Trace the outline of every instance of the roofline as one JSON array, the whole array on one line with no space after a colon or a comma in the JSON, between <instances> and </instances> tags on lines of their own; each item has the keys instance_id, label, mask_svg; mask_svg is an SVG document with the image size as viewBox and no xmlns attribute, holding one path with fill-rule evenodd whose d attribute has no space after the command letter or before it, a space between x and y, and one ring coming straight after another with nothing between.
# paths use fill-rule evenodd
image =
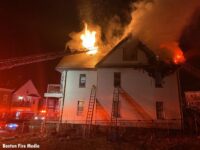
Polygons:
<instances>
[{"instance_id":1,"label":"roofline","mask_svg":"<svg viewBox=\"0 0 200 150\"><path fill-rule=\"evenodd\" d=\"M141 69L150 66L147 64L138 63L134 64L128 64L120 65L122 64L108 65L104 65L97 67L100 68L141 68Z\"/></svg>"},{"instance_id":2,"label":"roofline","mask_svg":"<svg viewBox=\"0 0 200 150\"><path fill-rule=\"evenodd\" d=\"M149 60L153 59L156 60L156 57L154 53L142 42L141 41L140 39L138 45L141 49L146 55L148 59ZM131 35L130 35L126 37L117 44L112 50L99 61L95 66L95 67L99 67L100 64L114 52L116 51L118 47L119 47L126 41L130 38L131 38Z\"/></svg>"},{"instance_id":3,"label":"roofline","mask_svg":"<svg viewBox=\"0 0 200 150\"><path fill-rule=\"evenodd\" d=\"M70 67L71 68L67 67L58 67L57 65L56 70L59 72L61 72L65 70L96 70L96 69L101 67L102 68L100 65L103 61L107 58L120 47L123 43L131 38L131 35L129 35L123 39L113 48L102 58L101 58L95 66L94 68L85 68L81 67L83 68L79 67L81 68L77 67L79 68L75 67L76 68ZM154 58L156 58L154 53L143 43L139 40L138 46L140 46L142 51L147 55L148 60L155 59L153 60L157 60ZM112 66L108 66L111 67L115 67L116 65ZM136 66L134 65L133 65L134 67Z\"/></svg>"},{"instance_id":4,"label":"roofline","mask_svg":"<svg viewBox=\"0 0 200 150\"><path fill-rule=\"evenodd\" d=\"M112 47L112 51L111 49L110 52L103 57L95 66L96 67L97 67L108 57L115 51L117 50L117 48L121 46L124 42L128 40L130 36L128 36L122 40L113 48Z\"/></svg>"},{"instance_id":5,"label":"roofline","mask_svg":"<svg viewBox=\"0 0 200 150\"><path fill-rule=\"evenodd\" d=\"M80 68L82 67L79 68L75 67L77 68L70 67L72 68L66 67L56 67L56 70L59 72L71 70L89 70L94 71L92 70L97 70L97 68Z\"/></svg>"},{"instance_id":6,"label":"roofline","mask_svg":"<svg viewBox=\"0 0 200 150\"><path fill-rule=\"evenodd\" d=\"M33 85L37 92L40 97L41 97L41 96L38 90L35 85L31 79L28 79L27 81L22 84L21 85L20 87L16 88L17 89L13 91L14 94L19 90L26 84L30 81Z\"/></svg>"}]
</instances>

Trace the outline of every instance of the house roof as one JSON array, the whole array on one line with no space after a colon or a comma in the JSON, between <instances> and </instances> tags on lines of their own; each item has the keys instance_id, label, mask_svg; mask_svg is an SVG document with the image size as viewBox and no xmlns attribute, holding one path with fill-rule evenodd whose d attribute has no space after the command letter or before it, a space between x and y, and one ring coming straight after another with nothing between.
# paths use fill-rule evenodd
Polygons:
<instances>
[{"instance_id":1,"label":"house roof","mask_svg":"<svg viewBox=\"0 0 200 150\"><path fill-rule=\"evenodd\" d=\"M98 52L98 53L94 55L96 56L92 55L88 55L84 53L72 55L66 56L63 57L59 63L56 68L58 70L67 69L65 68L70 69L94 69L96 65L106 54L104 53Z\"/></svg>"},{"instance_id":2,"label":"house roof","mask_svg":"<svg viewBox=\"0 0 200 150\"><path fill-rule=\"evenodd\" d=\"M40 95L33 82L31 81L33 80L29 80L27 81L19 87L16 89L15 88L14 94L18 93L19 94L23 93L24 95L25 93L30 96L33 95L38 95L36 96L40 97Z\"/></svg>"},{"instance_id":3,"label":"house roof","mask_svg":"<svg viewBox=\"0 0 200 150\"><path fill-rule=\"evenodd\" d=\"M105 53L98 52L97 54L93 55L88 55L84 53L80 53L80 54L64 56L59 63L56 68L57 70L70 69L94 69L110 55L122 45L127 41L130 39L134 39L134 42L136 42L138 47L146 53L149 60L151 59L155 59L155 57L154 53L145 46L142 42L137 39L132 38L129 36L122 40L113 48Z\"/></svg>"}]
</instances>

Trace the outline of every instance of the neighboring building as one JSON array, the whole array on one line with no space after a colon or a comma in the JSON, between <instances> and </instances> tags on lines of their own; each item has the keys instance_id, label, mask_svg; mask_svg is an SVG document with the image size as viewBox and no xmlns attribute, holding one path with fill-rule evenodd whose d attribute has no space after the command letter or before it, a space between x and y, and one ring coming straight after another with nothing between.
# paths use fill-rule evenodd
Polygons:
<instances>
[{"instance_id":1,"label":"neighboring building","mask_svg":"<svg viewBox=\"0 0 200 150\"><path fill-rule=\"evenodd\" d=\"M6 118L10 111L11 106L12 94L14 90L2 88L0 88L0 120L2 120Z\"/></svg>"},{"instance_id":2,"label":"neighboring building","mask_svg":"<svg viewBox=\"0 0 200 150\"><path fill-rule=\"evenodd\" d=\"M108 124L111 117L113 98L113 92L116 86L120 88L120 93L119 97L120 101L118 115L118 124L122 126L131 126L152 127L155 125L159 127L181 128L181 113L179 101L179 91L176 71L176 67L162 63L157 61L158 58L143 44L139 41L131 38L126 38L110 51L106 54L98 53L94 55L81 54L66 56L61 60L56 69L61 72L61 86L63 91L64 105L62 120L65 123L72 123L85 124L86 120L86 114L88 110L88 104L90 97L91 89L93 85L97 87L96 95L97 103L96 101L95 111L93 119L95 124Z\"/></svg>"},{"instance_id":3,"label":"neighboring building","mask_svg":"<svg viewBox=\"0 0 200 150\"><path fill-rule=\"evenodd\" d=\"M192 107L200 109L200 91L186 91L185 93L186 103L187 108L188 107Z\"/></svg>"},{"instance_id":4,"label":"neighboring building","mask_svg":"<svg viewBox=\"0 0 200 150\"><path fill-rule=\"evenodd\" d=\"M24 118L22 119L28 118L38 113L38 108L39 102L41 99L41 97L39 93L31 80L29 80L23 84L18 88L14 90L6 89L0 89L0 98L1 106L5 109L1 111L7 114L11 114L11 116L9 115L11 118L19 119ZM6 102L5 103L5 104L2 103Z\"/></svg>"}]
</instances>

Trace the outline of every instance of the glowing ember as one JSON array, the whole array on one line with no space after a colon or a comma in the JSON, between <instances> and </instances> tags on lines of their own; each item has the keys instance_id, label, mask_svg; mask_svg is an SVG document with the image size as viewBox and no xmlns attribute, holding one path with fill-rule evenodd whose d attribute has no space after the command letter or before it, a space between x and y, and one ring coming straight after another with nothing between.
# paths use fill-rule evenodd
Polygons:
<instances>
[{"instance_id":1,"label":"glowing ember","mask_svg":"<svg viewBox=\"0 0 200 150\"><path fill-rule=\"evenodd\" d=\"M83 34L82 34L80 38L81 38L82 42L82 46L88 50L87 54L96 54L98 50L98 48L99 47L95 46L96 42L96 33L97 32L88 30L88 27L86 23L85 24L85 30Z\"/></svg>"},{"instance_id":2,"label":"glowing ember","mask_svg":"<svg viewBox=\"0 0 200 150\"><path fill-rule=\"evenodd\" d=\"M166 49L168 54L170 54L172 59L175 64L179 64L184 63L185 59L184 55L182 51L178 45L178 43L176 42L169 42L171 43L166 43L161 45L161 49L162 48Z\"/></svg>"},{"instance_id":3,"label":"glowing ember","mask_svg":"<svg viewBox=\"0 0 200 150\"><path fill-rule=\"evenodd\" d=\"M174 63L177 64L183 63L185 60L183 53L179 51L180 52L177 52L173 59Z\"/></svg>"}]
</instances>

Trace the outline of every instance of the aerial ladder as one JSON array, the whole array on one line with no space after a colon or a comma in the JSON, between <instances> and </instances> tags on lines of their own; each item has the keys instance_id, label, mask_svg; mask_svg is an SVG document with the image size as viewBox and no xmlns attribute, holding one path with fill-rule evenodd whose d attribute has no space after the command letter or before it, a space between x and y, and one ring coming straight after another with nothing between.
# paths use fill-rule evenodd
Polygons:
<instances>
[{"instance_id":1,"label":"aerial ladder","mask_svg":"<svg viewBox=\"0 0 200 150\"><path fill-rule=\"evenodd\" d=\"M30 64L35 63L46 61L52 60L65 56L70 55L74 55L83 53L87 53L89 51L76 51L70 52L64 51L60 51L58 52L51 52L43 54L38 54L22 57L6 59L0 60L0 71L3 70L11 69L15 67L26 65Z\"/></svg>"}]
</instances>

